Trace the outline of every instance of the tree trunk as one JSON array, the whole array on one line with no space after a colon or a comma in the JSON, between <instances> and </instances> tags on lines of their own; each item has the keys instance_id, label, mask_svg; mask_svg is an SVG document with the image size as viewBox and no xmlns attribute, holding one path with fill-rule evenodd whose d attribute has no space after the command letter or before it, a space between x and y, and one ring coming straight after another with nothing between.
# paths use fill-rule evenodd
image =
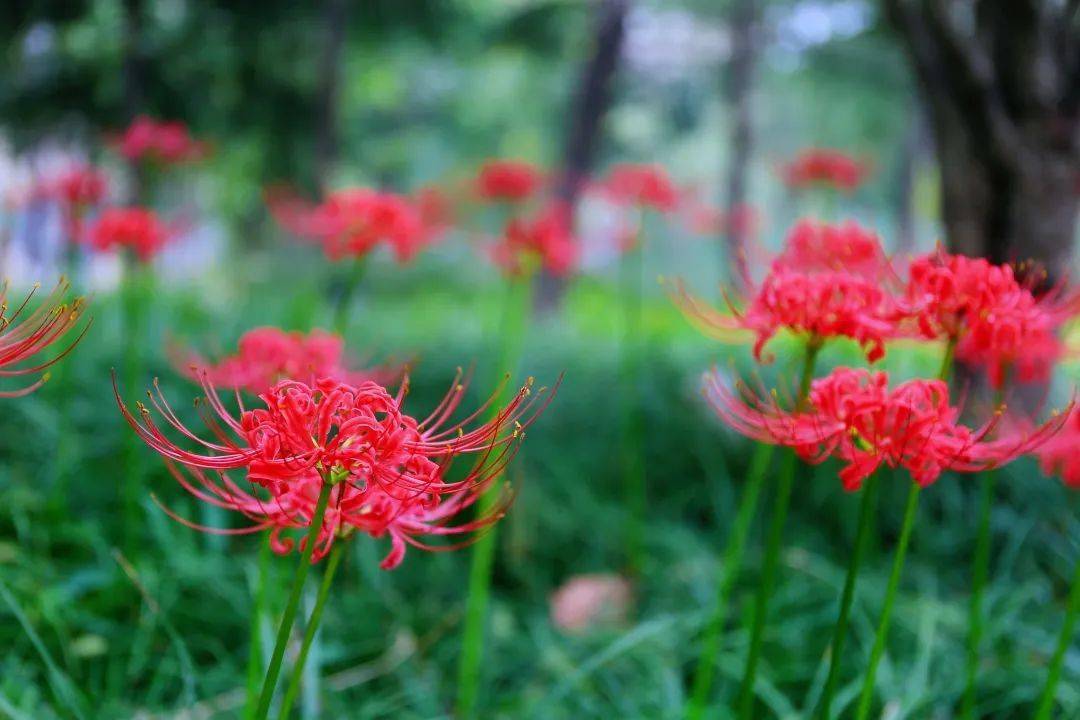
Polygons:
<instances>
[{"instance_id":1,"label":"tree trunk","mask_svg":"<svg viewBox=\"0 0 1080 720\"><path fill-rule=\"evenodd\" d=\"M941 171L944 221L948 246L966 254L985 256L995 262L1036 260L1047 273L1051 284L1070 259L1078 211L1076 185L1080 172L1080 47L1076 40L1077 0L1061 3L1046 0L988 0L962 4L973 13L962 17L955 12L961 4L924 0L886 0L888 15L902 37L926 101Z\"/></svg>"},{"instance_id":2,"label":"tree trunk","mask_svg":"<svg viewBox=\"0 0 1080 720\"><path fill-rule=\"evenodd\" d=\"M749 276L745 249L746 235L745 223L736 218L746 207L748 166L752 152L753 135L751 102L754 71L758 56L757 19L758 13L757 0L738 0L733 10L731 22L732 51L728 68L727 94L733 117L730 141L730 157L727 175L725 204L727 221L723 231L727 257L722 259L723 267L730 267L730 281L740 293L744 288L745 281Z\"/></svg>"},{"instance_id":3,"label":"tree trunk","mask_svg":"<svg viewBox=\"0 0 1080 720\"><path fill-rule=\"evenodd\" d=\"M594 52L583 71L569 126L562 170L555 189L556 199L566 203L573 210L592 165L597 151L600 124L611 102L611 81L616 71L624 36L624 24L630 0L602 0L598 10L595 36L596 40ZM536 308L541 311L547 311L557 306L564 289L564 281L545 271L540 276L536 296Z\"/></svg>"},{"instance_id":4,"label":"tree trunk","mask_svg":"<svg viewBox=\"0 0 1080 720\"><path fill-rule=\"evenodd\" d=\"M123 101L127 122L131 123L136 117L145 111L145 73L146 61L142 44L143 12L143 0L123 0L123 36L122 81ZM131 204L145 204L147 180L143 166L137 159L129 162L130 185L127 202Z\"/></svg>"},{"instance_id":5,"label":"tree trunk","mask_svg":"<svg viewBox=\"0 0 1080 720\"><path fill-rule=\"evenodd\" d=\"M322 193L326 193L340 154L340 136L339 109L343 54L346 38L347 0L323 0L322 13L325 35L323 53L320 59L320 84L317 101L315 164L316 181Z\"/></svg>"}]
</instances>

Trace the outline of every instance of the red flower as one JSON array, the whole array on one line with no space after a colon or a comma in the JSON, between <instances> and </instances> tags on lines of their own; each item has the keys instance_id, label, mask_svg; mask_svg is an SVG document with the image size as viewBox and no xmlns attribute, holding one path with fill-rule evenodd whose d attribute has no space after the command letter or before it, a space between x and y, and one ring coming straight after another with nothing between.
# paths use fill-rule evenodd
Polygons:
<instances>
[{"instance_id":1,"label":"red flower","mask_svg":"<svg viewBox=\"0 0 1080 720\"><path fill-rule=\"evenodd\" d=\"M613 167L608 176L599 187L610 199L619 204L648 208L661 212L670 212L676 209L679 201L679 193L665 170L658 165L636 164L621 164Z\"/></svg>"},{"instance_id":2,"label":"red flower","mask_svg":"<svg viewBox=\"0 0 1080 720\"><path fill-rule=\"evenodd\" d=\"M6 282L0 289L0 377L13 377L41 373L70 353L89 328L90 322L86 323L76 337L65 348L49 360L36 357L47 348L63 340L78 325L85 310L85 302L79 296L69 303L63 301L70 285L62 280L34 311L29 311L28 306L39 285L36 285L29 294L9 315L8 311ZM32 393L48 380L47 372L29 386L13 391L0 391L0 397L17 397Z\"/></svg>"},{"instance_id":3,"label":"red flower","mask_svg":"<svg viewBox=\"0 0 1080 720\"><path fill-rule=\"evenodd\" d=\"M1065 296L1058 287L1038 298L1018 281L1011 265L993 265L984 259L953 255L938 250L914 259L911 264L906 292L909 313L916 323L915 333L929 339L944 338L956 343L956 358L972 365L984 367L993 386L1000 388L1011 371L1019 381L1045 380L1064 350L1056 332L1059 327L1076 313L1080 295Z\"/></svg>"},{"instance_id":4,"label":"red flower","mask_svg":"<svg viewBox=\"0 0 1080 720\"><path fill-rule=\"evenodd\" d=\"M881 465L906 468L914 481L923 486L931 484L946 470L973 472L998 467L1040 446L1062 426L1058 417L1029 433L990 440L988 436L998 425L1000 411L982 427L974 430L958 423L960 410L949 403L948 384L939 380L914 379L889 389L887 373L841 367L812 383L806 407L801 410L783 410L773 395L752 393L743 386L737 398L714 373L707 380L707 395L721 419L741 433L756 440L792 447L804 460L816 464L833 455L846 464L838 474L846 490L854 490Z\"/></svg>"},{"instance_id":5,"label":"red flower","mask_svg":"<svg viewBox=\"0 0 1080 720\"><path fill-rule=\"evenodd\" d=\"M421 216L407 199L392 193L375 191L367 188L351 188L333 192L320 205L312 206L287 192L274 192L268 193L268 203L272 212L282 226L298 235L321 243L328 257L334 260L347 256L363 257L381 243L387 243L392 249L397 260L402 263L410 261L424 244L427 237Z\"/></svg>"},{"instance_id":6,"label":"red flower","mask_svg":"<svg viewBox=\"0 0 1080 720\"><path fill-rule=\"evenodd\" d=\"M119 140L118 147L120 153L129 160L138 161L150 161L167 164L171 164L202 158L206 152L206 146L192 138L186 126L179 121L161 122L146 116L138 116L125 131Z\"/></svg>"},{"instance_id":7,"label":"red flower","mask_svg":"<svg viewBox=\"0 0 1080 720\"><path fill-rule=\"evenodd\" d=\"M511 160L488 160L481 166L476 177L474 190L477 197L486 201L498 201L519 202L529 199L542 187L544 180L543 174L533 165L526 162Z\"/></svg>"},{"instance_id":8,"label":"red flower","mask_svg":"<svg viewBox=\"0 0 1080 720\"><path fill-rule=\"evenodd\" d=\"M97 251L111 251L118 248L131 250L140 261L147 262L162 249L173 234L153 211L137 207L128 208L109 208L102 212L94 224L89 227L85 235L85 240Z\"/></svg>"},{"instance_id":9,"label":"red flower","mask_svg":"<svg viewBox=\"0 0 1080 720\"><path fill-rule=\"evenodd\" d=\"M815 186L823 186L851 192L858 188L867 177L869 169L867 165L837 150L827 149L810 149L802 152L781 170L785 183L793 188L799 189Z\"/></svg>"},{"instance_id":10,"label":"red flower","mask_svg":"<svg viewBox=\"0 0 1080 720\"><path fill-rule=\"evenodd\" d=\"M317 497L326 483L332 486L329 508L320 529L313 559L321 559L335 541L358 529L376 537L389 534L393 546L382 567L391 568L401 562L406 543L427 548L416 535L470 532L502 517L503 505L489 516L452 528L444 523L486 491L513 457L527 428L544 409L555 391L532 393L530 381L488 423L475 420L490 409L499 392L461 421L451 422L466 389L459 373L449 392L426 420L418 421L401 410L407 382L394 397L374 381L351 385L326 378L311 383L284 380L260 396L262 407L242 411L238 418L229 413L208 378L202 377L206 400L204 417L216 440L207 442L183 425L156 386L149 399L166 425L202 448L198 452L188 451L167 437L144 405L138 404L138 418L127 409L113 384L122 414L139 436L168 461L186 466L196 481L192 483L173 467L175 477L199 499L243 513L254 522L253 527L224 533L271 529L275 551L290 552L294 542L281 534L291 528L307 528L312 520ZM475 454L478 459L462 479L450 480L445 473L454 457ZM227 470L246 470L247 489L226 475Z\"/></svg>"},{"instance_id":11,"label":"red flower","mask_svg":"<svg viewBox=\"0 0 1080 720\"><path fill-rule=\"evenodd\" d=\"M1060 432L1051 438L1036 451L1042 471L1048 475L1058 475L1067 486L1080 489L1080 453L1076 452L1080 444L1080 410L1074 409L1065 422Z\"/></svg>"},{"instance_id":12,"label":"red flower","mask_svg":"<svg viewBox=\"0 0 1080 720\"><path fill-rule=\"evenodd\" d=\"M298 332L286 332L274 327L261 327L247 332L239 340L236 354L211 363L195 354L180 354L175 363L200 382L204 377L216 387L242 389L257 395L268 391L281 380L297 380L312 382L319 378L331 378L347 384L356 385L369 380L385 385L403 377L404 367L377 367L361 370L348 370L344 355L344 342L339 336L318 330L305 335Z\"/></svg>"},{"instance_id":13,"label":"red flower","mask_svg":"<svg viewBox=\"0 0 1080 720\"><path fill-rule=\"evenodd\" d=\"M108 188L108 179L103 172L91 166L78 164L66 169L55 177L48 183L46 192L58 201L72 208L84 209L88 206L92 206L101 202L104 198Z\"/></svg>"},{"instance_id":14,"label":"red flower","mask_svg":"<svg viewBox=\"0 0 1080 720\"><path fill-rule=\"evenodd\" d=\"M533 218L514 218L508 224L501 239L491 249L491 256L495 263L511 276L529 274L542 266L555 275L563 276L569 273L577 266L579 251L578 243L572 232L570 210L564 203L552 202Z\"/></svg>"},{"instance_id":15,"label":"red flower","mask_svg":"<svg viewBox=\"0 0 1080 720\"><path fill-rule=\"evenodd\" d=\"M440 240L454 222L454 211L449 198L440 188L432 186L425 186L414 192L411 198L411 202L420 219L422 229L419 234L423 239L420 245L428 245Z\"/></svg>"},{"instance_id":16,"label":"red flower","mask_svg":"<svg viewBox=\"0 0 1080 720\"><path fill-rule=\"evenodd\" d=\"M851 224L839 227L830 227L804 222L798 224L789 235L784 252L773 261L771 271L758 287L747 277L750 296L742 309L729 300L730 314L718 311L689 294L681 282L676 283L673 298L687 316L707 333L724 338L739 330L751 331L756 337L753 354L760 360L766 343L782 328L807 337L808 342L819 344L830 338L846 337L860 343L872 363L884 356L884 343L897 334L898 307L884 280L888 265L875 236ZM870 262L876 256L880 265Z\"/></svg>"}]
</instances>

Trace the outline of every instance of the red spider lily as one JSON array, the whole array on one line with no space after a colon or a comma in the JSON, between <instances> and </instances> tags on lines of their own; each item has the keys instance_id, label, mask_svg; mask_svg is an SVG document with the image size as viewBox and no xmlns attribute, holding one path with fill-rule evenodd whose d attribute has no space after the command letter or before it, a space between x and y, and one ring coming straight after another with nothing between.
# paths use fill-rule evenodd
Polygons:
<instances>
[{"instance_id":1,"label":"red spider lily","mask_svg":"<svg viewBox=\"0 0 1080 720\"><path fill-rule=\"evenodd\" d=\"M401 379L405 371L404 366L388 366L359 370L349 370L344 353L344 341L338 335L316 330L306 335L298 332L288 332L272 327L263 327L248 331L239 340L237 353L212 363L193 353L174 353L175 364L199 382L204 377L217 387L242 389L256 395L267 392L277 383L283 380L299 380L311 383L320 378L332 378L347 384L356 385L369 380L384 386Z\"/></svg>"},{"instance_id":2,"label":"red spider lily","mask_svg":"<svg viewBox=\"0 0 1080 720\"><path fill-rule=\"evenodd\" d=\"M728 212L699 199L691 200L684 199L682 206L684 224L692 234L712 236L723 234L729 234L746 239L754 237L759 233L762 222L761 214L754 206L744 203L738 204Z\"/></svg>"},{"instance_id":3,"label":"red spider lily","mask_svg":"<svg viewBox=\"0 0 1080 720\"><path fill-rule=\"evenodd\" d=\"M452 225L454 220L454 212L452 204L449 198L440 188L432 186L426 186L413 193L411 201L420 219L422 228L420 235L423 239L420 245L429 245L441 239Z\"/></svg>"},{"instance_id":4,"label":"red spider lily","mask_svg":"<svg viewBox=\"0 0 1080 720\"><path fill-rule=\"evenodd\" d=\"M65 357L84 336L90 325L89 320L69 344L51 359L43 360L36 357L47 348L61 342L79 323L85 310L85 301L78 297L70 302L63 301L70 286L63 279L35 310L29 312L28 307L38 286L9 314L6 282L0 289L0 377L13 377L41 373ZM48 372L28 386L14 391L0 391L0 397L17 397L32 393L48 380Z\"/></svg>"},{"instance_id":5,"label":"red spider lily","mask_svg":"<svg viewBox=\"0 0 1080 720\"><path fill-rule=\"evenodd\" d=\"M804 410L784 410L773 394L752 392L741 384L738 396L726 387L715 372L708 376L706 394L721 419L740 433L759 441L792 447L801 458L816 465L832 455L846 463L839 474L845 490L855 490L881 465L905 468L921 487L934 483L945 470L972 472L998 467L1039 447L1060 429L1065 416L1058 416L1029 433L987 439L999 425L1001 409L981 428L971 429L959 423L960 410L950 404L948 385L942 380L914 379L889 389L887 373L842 367L812 383Z\"/></svg>"},{"instance_id":6,"label":"red spider lily","mask_svg":"<svg viewBox=\"0 0 1080 720\"><path fill-rule=\"evenodd\" d=\"M1043 472L1048 475L1058 475L1068 487L1080 489L1080 453L1076 452L1080 444L1080 411L1074 410L1068 417L1061 430L1035 451Z\"/></svg>"},{"instance_id":7,"label":"red spider lily","mask_svg":"<svg viewBox=\"0 0 1080 720\"><path fill-rule=\"evenodd\" d=\"M537 167L527 162L512 160L488 160L479 169L474 185L474 193L480 200L489 201L521 202L534 196L543 186L544 176Z\"/></svg>"},{"instance_id":8,"label":"red spider lily","mask_svg":"<svg viewBox=\"0 0 1080 720\"><path fill-rule=\"evenodd\" d=\"M363 257L381 243L388 243L399 263L409 262L423 246L427 238L424 222L416 208L404 197L388 192L381 192L366 188L348 188L331 193L321 204L312 205L285 191L270 191L267 198L271 212L282 226L297 235L321 243L329 259L337 260L347 256Z\"/></svg>"},{"instance_id":9,"label":"red spider lily","mask_svg":"<svg viewBox=\"0 0 1080 720\"><path fill-rule=\"evenodd\" d=\"M128 249L142 262L150 261L165 245L173 234L172 230L163 223L154 211L138 207L106 209L86 231L82 238L98 251L110 251L118 249Z\"/></svg>"},{"instance_id":10,"label":"red spider lily","mask_svg":"<svg viewBox=\"0 0 1080 720\"><path fill-rule=\"evenodd\" d=\"M789 236L784 252L775 259L765 280L756 287L749 277L745 281L750 296L742 309L728 299L730 314L718 311L690 294L681 282L677 282L672 296L688 318L708 334L725 339L741 329L755 334L754 355L761 361L765 345L781 328L805 336L808 342L819 345L829 338L848 337L862 345L871 363L884 356L884 342L896 336L900 309L883 279L887 274L887 263L875 236L850 225L833 228L804 222L797 225ZM873 254L881 263L876 270L868 260ZM871 253L865 243L877 246L876 253Z\"/></svg>"},{"instance_id":11,"label":"red spider lily","mask_svg":"<svg viewBox=\"0 0 1080 720\"><path fill-rule=\"evenodd\" d=\"M206 154L206 145L193 139L187 127L180 121L161 122L147 116L138 116L118 139L118 150L126 158L133 161L150 161L163 164L173 164L201 158Z\"/></svg>"},{"instance_id":12,"label":"red spider lily","mask_svg":"<svg viewBox=\"0 0 1080 720\"><path fill-rule=\"evenodd\" d=\"M666 213L675 210L679 202L679 193L665 169L658 165L638 164L627 164L615 165L610 171L607 178L601 182L598 189L616 204L631 205Z\"/></svg>"},{"instance_id":13,"label":"red spider lily","mask_svg":"<svg viewBox=\"0 0 1080 720\"><path fill-rule=\"evenodd\" d=\"M533 392L530 381L486 423L476 420L490 409L501 388L477 410L457 422L452 420L463 398L466 384L459 373L449 392L424 421L418 421L400 409L408 384L404 382L395 397L374 381L351 385L326 378L314 382L282 381L260 397L263 407L249 410L240 405L240 417L231 415L205 374L201 380L207 401L203 418L216 437L214 441L202 440L182 423L156 387L149 400L166 425L202 448L199 452L188 451L167 437L153 420L151 410L139 403L137 417L127 409L113 385L122 414L140 437L169 462L187 466L196 482L192 483L174 468L174 475L196 498L246 514L255 524L242 530L215 530L187 524L211 532L236 533L271 529L276 551L286 554L294 543L280 534L287 529L309 527L319 492L327 482L334 487L312 559L324 557L333 542L357 529L377 537L389 533L393 546L382 567L390 568L400 563L406 544L429 548L415 536L464 533L479 529L501 517L506 505L499 505L491 515L455 527L444 524L488 489L515 454L527 428L546 408L556 389ZM469 453L478 460L463 478L451 481L446 475L453 458ZM225 474L231 470L246 470L249 489L244 489Z\"/></svg>"},{"instance_id":14,"label":"red spider lily","mask_svg":"<svg viewBox=\"0 0 1080 720\"><path fill-rule=\"evenodd\" d=\"M829 187L849 192L856 190L865 180L869 172L868 166L838 150L828 149L809 149L802 152L782 169L782 175L786 184L793 188L799 189L815 186Z\"/></svg>"},{"instance_id":15,"label":"red spider lily","mask_svg":"<svg viewBox=\"0 0 1080 720\"><path fill-rule=\"evenodd\" d=\"M914 259L910 265L906 296L908 312L915 321L917 334L929 339L944 338L956 344L957 358L969 364L986 368L992 387L1001 388L1010 372L1019 381L1045 380L1064 349L1056 334L1061 325L1075 315L1080 304L1080 294L1065 295L1062 287L1055 287L1038 298L1019 282L1011 265L995 265L984 259L947 254L940 249Z\"/></svg>"},{"instance_id":16,"label":"red spider lily","mask_svg":"<svg viewBox=\"0 0 1080 720\"><path fill-rule=\"evenodd\" d=\"M79 164L69 167L46 183L46 193L64 205L74 208L84 208L98 204L104 199L108 189L108 179L104 172L91 166Z\"/></svg>"},{"instance_id":17,"label":"red spider lily","mask_svg":"<svg viewBox=\"0 0 1080 720\"><path fill-rule=\"evenodd\" d=\"M577 265L579 253L578 243L572 232L571 211L565 203L552 202L532 218L515 218L508 223L503 236L490 250L492 260L510 276L528 275L542 266L555 275L562 276L571 272Z\"/></svg>"}]
</instances>

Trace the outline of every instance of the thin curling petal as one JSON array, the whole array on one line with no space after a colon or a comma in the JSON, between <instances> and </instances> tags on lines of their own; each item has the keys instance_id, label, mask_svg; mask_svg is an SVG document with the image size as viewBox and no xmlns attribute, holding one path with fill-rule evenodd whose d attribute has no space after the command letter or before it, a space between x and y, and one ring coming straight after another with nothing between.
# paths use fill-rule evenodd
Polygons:
<instances>
[{"instance_id":1,"label":"thin curling petal","mask_svg":"<svg viewBox=\"0 0 1080 720\"><path fill-rule=\"evenodd\" d=\"M29 310L37 285L12 311L7 302L7 285L0 287L0 377L12 377L38 374L59 362L71 352L89 329L92 320L83 321L86 307L83 297L64 302L70 285L63 278L33 311ZM26 395L40 387L49 378L47 373L36 381L17 389L0 391L0 397L16 397ZM59 345L62 349L50 358L42 357L45 349Z\"/></svg>"},{"instance_id":2,"label":"thin curling petal","mask_svg":"<svg viewBox=\"0 0 1080 720\"><path fill-rule=\"evenodd\" d=\"M221 401L207 372L199 374L206 395L204 421L216 439L206 441L186 427L158 390L150 394L151 408L139 404L137 415L126 408L113 384L122 414L141 439L164 458L177 482L198 500L243 514L255 529L270 529L272 547L281 554L300 548L291 534L301 534L311 523L322 487L328 482L333 488L312 556L323 558L335 541L360 531L377 538L389 535L392 548L382 567L391 568L401 562L407 545L429 549L449 549L458 545L433 546L418 539L423 536L470 535L501 519L509 502L509 495L485 516L453 525L450 521L490 489L519 449L526 428L545 410L557 388L533 390L531 379L505 406L493 408L496 395L461 420L453 420L465 386L459 373L449 394L421 424L401 409L404 392L394 395L372 380L353 385L327 376L313 381L282 380L259 395L260 405L234 416ZM472 467L451 479L448 475L453 459L467 455L475 457ZM246 472L246 488L228 477L230 470ZM170 430L179 436L184 445L167 437ZM492 419L478 421L481 412ZM154 423L155 412L164 422Z\"/></svg>"},{"instance_id":3,"label":"thin curling petal","mask_svg":"<svg viewBox=\"0 0 1080 720\"><path fill-rule=\"evenodd\" d=\"M959 423L960 409L950 404L948 385L938 380L913 379L890 389L887 373L841 367L812 383L805 411L784 410L776 401L745 390L736 395L714 374L706 380L706 394L720 418L735 430L756 440L791 447L807 462L817 463L834 456L845 463L839 474L845 490L855 490L881 465L906 469L914 482L924 486L934 483L943 471L974 472L998 467L1042 446L1062 427L1063 417L1057 416L1030 432L999 434L1001 410L981 428L973 429Z\"/></svg>"}]
</instances>

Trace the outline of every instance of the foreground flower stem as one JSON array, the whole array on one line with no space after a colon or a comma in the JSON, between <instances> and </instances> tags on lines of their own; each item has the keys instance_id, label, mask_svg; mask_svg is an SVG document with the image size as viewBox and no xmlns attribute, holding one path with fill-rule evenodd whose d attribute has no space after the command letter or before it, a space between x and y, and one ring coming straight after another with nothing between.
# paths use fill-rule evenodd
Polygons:
<instances>
[{"instance_id":1,"label":"foreground flower stem","mask_svg":"<svg viewBox=\"0 0 1080 720\"><path fill-rule=\"evenodd\" d=\"M1080 614L1080 558L1075 565L1064 623L1058 641L1049 669L1047 679L1034 716L1035 720L1051 720L1057 686L1059 682L1064 662L1065 655L1074 637L1077 619Z\"/></svg>"},{"instance_id":2,"label":"foreground flower stem","mask_svg":"<svg viewBox=\"0 0 1080 720\"><path fill-rule=\"evenodd\" d=\"M144 367L142 349L147 342L147 313L152 292L152 269L129 255L126 260L121 288L121 330L123 334L124 376L127 387L138 387L143 381ZM133 562L140 553L139 531L141 524L139 514L139 503L144 491L141 474L142 466L138 438L133 433L124 433L123 462L123 480L121 486L121 505L123 516L123 544L125 555Z\"/></svg>"},{"instance_id":3,"label":"foreground flower stem","mask_svg":"<svg viewBox=\"0 0 1080 720\"><path fill-rule=\"evenodd\" d=\"M979 651L983 634L983 609L986 583L989 575L990 539L990 518L994 492L994 473L988 470L980 477L980 497L979 518L973 567L973 587L969 612L969 631L967 651L966 681L961 714L962 719L975 718L976 682L979 660Z\"/></svg>"},{"instance_id":4,"label":"foreground flower stem","mask_svg":"<svg viewBox=\"0 0 1080 720\"><path fill-rule=\"evenodd\" d=\"M495 529L493 525L473 544L458 679L457 702L457 718L465 720L474 716L479 693L480 665L482 660L487 609L496 544ZM515 368L520 356L532 303L532 285L529 279L510 279L503 311L500 341L501 345L498 369L501 383ZM498 487L492 487L477 501L477 517L483 517L493 509L498 500ZM498 408L501 402L494 402L493 407Z\"/></svg>"},{"instance_id":5,"label":"foreground flower stem","mask_svg":"<svg viewBox=\"0 0 1080 720\"><path fill-rule=\"evenodd\" d=\"M686 714L688 720L699 720L703 718L714 675L721 636L726 618L728 598L742 564L746 541L768 469L775 451L775 446L763 443L758 445L751 462L747 481L742 493L738 510L724 549L717 589L716 602L704 635L701 652L695 673L692 691Z\"/></svg>"},{"instance_id":6,"label":"foreground flower stem","mask_svg":"<svg viewBox=\"0 0 1080 720\"><path fill-rule=\"evenodd\" d=\"M865 481L860 502L857 531L842 594L838 618L835 625L830 648L828 677L816 716L827 720L831 718L831 704L839 678L840 665L847 634L851 609L857 577L868 549L876 506L878 480L875 474Z\"/></svg>"},{"instance_id":7,"label":"foreground flower stem","mask_svg":"<svg viewBox=\"0 0 1080 720\"><path fill-rule=\"evenodd\" d=\"M769 526L763 566L755 601L749 648L740 689L738 704L738 717L744 720L754 717L754 689L769 606L777 569L796 468L796 454L788 451L779 472L772 516ZM816 342L809 342L806 347L797 403L800 408L807 398L820 345Z\"/></svg>"},{"instance_id":8,"label":"foreground flower stem","mask_svg":"<svg viewBox=\"0 0 1080 720\"><path fill-rule=\"evenodd\" d=\"M294 666L291 678L278 716L280 720L287 720L300 689L304 669L310 649L320 624L324 607L334 576L343 554L342 549L346 543L334 543L331 550L318 593L315 605L306 626L304 638L298 658Z\"/></svg>"},{"instance_id":9,"label":"foreground flower stem","mask_svg":"<svg viewBox=\"0 0 1080 720\"><path fill-rule=\"evenodd\" d=\"M348 328L350 316L349 312L355 292L363 277L366 267L366 257L361 256L356 258L349 270L335 304L332 325L333 332L342 337Z\"/></svg>"},{"instance_id":10,"label":"foreground flower stem","mask_svg":"<svg viewBox=\"0 0 1080 720\"><path fill-rule=\"evenodd\" d=\"M275 645L263 684L259 699L259 703L254 716L255 720L265 720L268 716L274 692L280 672L284 654L295 618L306 578L311 565L311 559L325 513L332 488L332 484L324 480L317 502L315 511L311 519L300 561L295 572L290 593L277 635Z\"/></svg>"},{"instance_id":11,"label":"foreground flower stem","mask_svg":"<svg viewBox=\"0 0 1080 720\"><path fill-rule=\"evenodd\" d=\"M877 669L884 651L893 610L908 546L916 514L921 487L912 481L906 503L901 530L890 575L883 607L869 661L863 682L856 718L860 720L865 720L869 715L872 702Z\"/></svg>"},{"instance_id":12,"label":"foreground flower stem","mask_svg":"<svg viewBox=\"0 0 1080 720\"><path fill-rule=\"evenodd\" d=\"M625 493L625 500L628 519L626 530L626 567L629 577L637 577L642 570L647 498L647 484L643 443L644 433L643 401L640 391L642 352L643 299L642 295L643 253L639 234L632 247L623 254L621 265L624 326L621 353L621 375L623 403L620 414L620 440L621 480Z\"/></svg>"}]
</instances>

